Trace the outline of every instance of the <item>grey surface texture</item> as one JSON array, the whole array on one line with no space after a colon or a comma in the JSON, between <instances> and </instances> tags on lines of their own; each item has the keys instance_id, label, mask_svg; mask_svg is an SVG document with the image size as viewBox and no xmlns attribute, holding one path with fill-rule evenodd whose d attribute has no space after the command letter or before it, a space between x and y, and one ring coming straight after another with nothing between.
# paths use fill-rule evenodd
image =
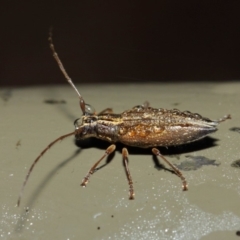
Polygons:
<instances>
[{"instance_id":1,"label":"grey surface texture","mask_svg":"<svg viewBox=\"0 0 240 240\"><path fill-rule=\"evenodd\" d=\"M93 105L98 112L107 107L112 107L117 114L147 100L153 107L160 108L187 110L198 113L211 119L218 119L229 113L232 119L220 124L217 132L202 140L185 146L167 148L159 148L169 161L177 165L197 161L197 168L182 170L189 184L189 191L183 193L180 179L170 172L156 167L150 149L145 150L129 148L129 165L133 179L136 196L134 201L128 201L128 185L122 162L121 146L118 147L111 162L93 175L86 188L80 187L81 180L90 168L104 153L105 148L109 145L98 141L87 142L82 148L75 144L74 137L70 137L55 145L44 155L36 166L26 187L20 207L16 207L17 198L23 181L30 166L39 153L52 141L58 137L74 130L73 121L81 115L77 96L67 84L60 86L0 89L0 124L1 128L0 143L0 162L1 166L0 197L1 210L0 223L0 239L125 239L173 239L177 240L210 239L239 239L235 232L240 229L240 168L231 167L232 162L240 159L239 135L240 121L240 84L236 82L220 83L203 83L159 84L78 85L79 90L87 103Z\"/></svg>"}]
</instances>

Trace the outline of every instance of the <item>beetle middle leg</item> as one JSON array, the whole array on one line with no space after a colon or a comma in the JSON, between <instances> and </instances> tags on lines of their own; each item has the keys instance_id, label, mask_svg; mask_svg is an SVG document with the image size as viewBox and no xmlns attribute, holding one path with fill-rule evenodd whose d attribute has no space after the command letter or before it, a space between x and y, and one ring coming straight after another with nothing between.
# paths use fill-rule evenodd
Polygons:
<instances>
[{"instance_id":1,"label":"beetle middle leg","mask_svg":"<svg viewBox=\"0 0 240 240\"><path fill-rule=\"evenodd\" d=\"M160 157L172 168L175 173L182 181L182 187L183 191L189 190L188 189L188 187L187 182L185 178L179 169L172 164L162 155L158 149L154 148L153 147L152 151L155 155Z\"/></svg>"},{"instance_id":2,"label":"beetle middle leg","mask_svg":"<svg viewBox=\"0 0 240 240\"><path fill-rule=\"evenodd\" d=\"M122 151L122 155L125 169L129 185L129 199L132 200L134 199L135 193L133 187L133 183L132 179L128 165L128 152L126 148L123 148Z\"/></svg>"},{"instance_id":3,"label":"beetle middle leg","mask_svg":"<svg viewBox=\"0 0 240 240\"><path fill-rule=\"evenodd\" d=\"M83 179L81 185L81 186L85 187L87 184L91 175L95 172L96 168L99 164L104 158L112 153L116 148L117 147L113 144L111 145L106 149L105 153L92 167L87 174Z\"/></svg>"}]
</instances>

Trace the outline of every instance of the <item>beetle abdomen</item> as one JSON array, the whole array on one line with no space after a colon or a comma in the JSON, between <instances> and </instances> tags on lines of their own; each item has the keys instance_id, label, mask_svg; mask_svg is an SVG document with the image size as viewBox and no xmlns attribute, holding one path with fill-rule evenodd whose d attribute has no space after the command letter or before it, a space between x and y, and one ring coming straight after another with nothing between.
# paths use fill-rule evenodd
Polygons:
<instances>
[{"instance_id":1,"label":"beetle abdomen","mask_svg":"<svg viewBox=\"0 0 240 240\"><path fill-rule=\"evenodd\" d=\"M145 148L150 147L179 145L195 141L202 138L211 133L216 131L217 129L218 122L202 117L198 114L191 113L186 111L182 112L176 109L172 110L160 109L146 108L148 109L134 109L127 111L122 114L122 118L123 122L119 129L119 136L118 140L123 143L127 145Z\"/></svg>"}]
</instances>

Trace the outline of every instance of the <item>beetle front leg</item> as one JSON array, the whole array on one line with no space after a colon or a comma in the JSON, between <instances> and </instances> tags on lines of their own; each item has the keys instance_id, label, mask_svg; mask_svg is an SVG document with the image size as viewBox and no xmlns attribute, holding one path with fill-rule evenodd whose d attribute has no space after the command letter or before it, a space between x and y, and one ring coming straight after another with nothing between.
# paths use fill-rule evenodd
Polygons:
<instances>
[{"instance_id":1,"label":"beetle front leg","mask_svg":"<svg viewBox=\"0 0 240 240\"><path fill-rule=\"evenodd\" d=\"M98 115L109 113L113 113L113 109L111 108L107 108L103 110L96 115L100 116Z\"/></svg>"},{"instance_id":2,"label":"beetle front leg","mask_svg":"<svg viewBox=\"0 0 240 240\"><path fill-rule=\"evenodd\" d=\"M86 187L87 184L91 175L94 173L96 168L99 164L105 157L109 155L113 152L114 152L114 151L116 147L113 143L112 145L107 148L104 155L94 164L87 174L83 179L81 185L81 186Z\"/></svg>"}]
</instances>

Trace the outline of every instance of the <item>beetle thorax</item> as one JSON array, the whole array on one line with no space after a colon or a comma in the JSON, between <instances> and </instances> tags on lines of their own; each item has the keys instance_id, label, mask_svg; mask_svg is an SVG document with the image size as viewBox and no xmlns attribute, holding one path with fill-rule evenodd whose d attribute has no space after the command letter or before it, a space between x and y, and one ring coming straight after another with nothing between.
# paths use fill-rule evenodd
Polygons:
<instances>
[{"instance_id":1,"label":"beetle thorax","mask_svg":"<svg viewBox=\"0 0 240 240\"><path fill-rule=\"evenodd\" d=\"M94 137L111 142L116 142L118 138L119 125L112 121L104 119L100 116L93 115L95 116L83 116L75 121L74 123L75 127L75 135L76 139L82 139L87 138Z\"/></svg>"}]
</instances>

